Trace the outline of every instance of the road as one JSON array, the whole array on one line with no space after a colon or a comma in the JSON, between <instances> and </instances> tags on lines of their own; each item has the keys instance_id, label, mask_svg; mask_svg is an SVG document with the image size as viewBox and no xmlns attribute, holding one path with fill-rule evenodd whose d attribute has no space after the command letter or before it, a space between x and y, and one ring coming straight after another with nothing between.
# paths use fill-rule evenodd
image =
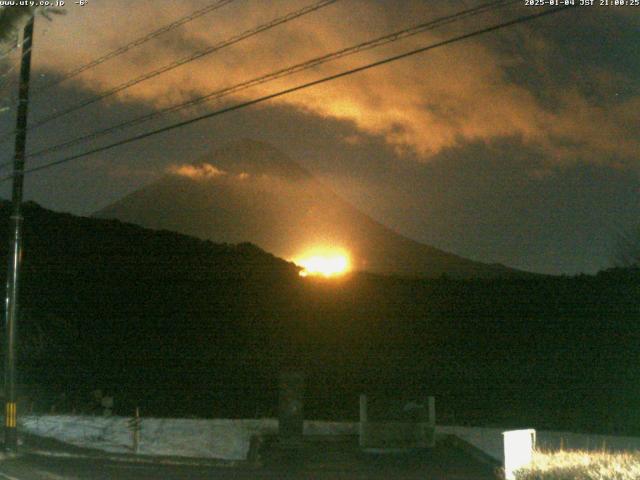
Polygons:
<instances>
[{"instance_id":1,"label":"road","mask_svg":"<svg viewBox=\"0 0 640 480\"><path fill-rule=\"evenodd\" d=\"M304 479L325 480L387 479L408 480L493 480L497 478L493 468L478 463L458 451L446 448L416 457L403 457L384 455L367 456L338 464L322 463L267 465L263 467L253 467L249 466L235 467L176 465L153 463L142 463L95 458L54 456L35 454L23 454L15 458L6 458L0 461L0 480L105 480L109 479L128 480L216 480L231 479L238 480L263 479L300 480Z\"/></svg>"}]
</instances>

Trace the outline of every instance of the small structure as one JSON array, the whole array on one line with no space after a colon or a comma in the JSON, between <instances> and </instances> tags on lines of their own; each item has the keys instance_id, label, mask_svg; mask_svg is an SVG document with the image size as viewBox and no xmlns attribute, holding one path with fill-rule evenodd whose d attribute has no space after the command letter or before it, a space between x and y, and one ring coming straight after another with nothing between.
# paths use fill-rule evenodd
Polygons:
<instances>
[{"instance_id":1,"label":"small structure","mask_svg":"<svg viewBox=\"0 0 640 480\"><path fill-rule=\"evenodd\" d=\"M281 440L291 442L302 441L303 433L304 405L305 378L303 373L298 371L286 371L281 373L280 377L279 394L279 418L278 433Z\"/></svg>"},{"instance_id":2,"label":"small structure","mask_svg":"<svg viewBox=\"0 0 640 480\"><path fill-rule=\"evenodd\" d=\"M400 418L370 418L368 399L366 395L360 395L359 447L366 449L395 449L428 448L435 446L435 397L428 397L426 404L412 402L405 404Z\"/></svg>"}]
</instances>

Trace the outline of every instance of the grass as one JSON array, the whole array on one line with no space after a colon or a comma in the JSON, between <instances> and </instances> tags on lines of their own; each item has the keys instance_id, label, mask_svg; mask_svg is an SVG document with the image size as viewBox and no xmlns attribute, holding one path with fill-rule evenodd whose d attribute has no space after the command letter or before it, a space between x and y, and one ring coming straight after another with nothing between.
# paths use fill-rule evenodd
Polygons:
<instances>
[{"instance_id":1,"label":"grass","mask_svg":"<svg viewBox=\"0 0 640 480\"><path fill-rule=\"evenodd\" d=\"M635 480L640 479L640 453L615 453L603 451L566 451L562 450L553 452L535 452L532 465L516 471L516 480Z\"/></svg>"}]
</instances>

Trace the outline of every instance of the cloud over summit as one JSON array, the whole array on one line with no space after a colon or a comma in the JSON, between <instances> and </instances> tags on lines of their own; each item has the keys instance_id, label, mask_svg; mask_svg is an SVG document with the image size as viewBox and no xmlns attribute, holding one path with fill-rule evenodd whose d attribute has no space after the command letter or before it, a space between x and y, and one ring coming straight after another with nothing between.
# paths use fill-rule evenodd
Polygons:
<instances>
[{"instance_id":1,"label":"cloud over summit","mask_svg":"<svg viewBox=\"0 0 640 480\"><path fill-rule=\"evenodd\" d=\"M177 165L172 165L167 169L168 173L193 179L198 180L211 179L227 175L227 172L207 163L205 163L198 165L189 164Z\"/></svg>"}]
</instances>

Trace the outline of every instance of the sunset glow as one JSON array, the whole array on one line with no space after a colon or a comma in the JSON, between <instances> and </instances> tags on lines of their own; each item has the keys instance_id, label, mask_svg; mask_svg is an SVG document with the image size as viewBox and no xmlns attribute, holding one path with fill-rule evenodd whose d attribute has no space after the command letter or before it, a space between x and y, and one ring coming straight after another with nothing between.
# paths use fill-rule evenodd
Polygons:
<instances>
[{"instance_id":1,"label":"sunset glow","mask_svg":"<svg viewBox=\"0 0 640 480\"><path fill-rule=\"evenodd\" d=\"M322 276L328 278L342 275L349 271L350 267L350 262L348 256L342 252L330 252L320 253L314 252L294 260L294 263L304 268L300 272L300 276Z\"/></svg>"}]
</instances>

